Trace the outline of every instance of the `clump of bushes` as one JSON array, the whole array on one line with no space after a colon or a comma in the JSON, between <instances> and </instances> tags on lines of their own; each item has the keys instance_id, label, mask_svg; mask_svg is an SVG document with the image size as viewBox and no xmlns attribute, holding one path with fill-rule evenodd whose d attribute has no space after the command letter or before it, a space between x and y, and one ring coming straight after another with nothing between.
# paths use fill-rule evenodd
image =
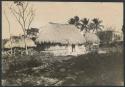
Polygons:
<instances>
[{"instance_id":1,"label":"clump of bushes","mask_svg":"<svg viewBox=\"0 0 125 87\"><path fill-rule=\"evenodd\" d=\"M37 77L35 75L34 77L34 72L35 74L38 70L38 72L42 70L42 72L45 70L50 69L48 70L52 70L50 66L56 61L53 57L52 59L53 55L49 53L45 53L41 52L41 53L30 55L23 55L13 56L15 55L11 56L3 56L3 57L2 61L4 58L3 64L8 66L7 67L5 70L5 68L6 66L3 67L4 71L4 74L3 79L7 81L5 82L10 82L5 84L5 85L8 84L26 85L37 85L37 83L36 83L38 79L35 80L35 82L33 78ZM41 82L39 83L44 85L44 83ZM9 81L10 78L13 81ZM17 80L19 79L20 81ZM47 84L46 82L45 84ZM29 76L31 77L28 77ZM26 79L28 80L25 80ZM24 80L26 81L23 81Z\"/></svg>"},{"instance_id":2,"label":"clump of bushes","mask_svg":"<svg viewBox=\"0 0 125 87\"><path fill-rule=\"evenodd\" d=\"M15 56L17 55L9 56L3 56L2 61L3 68L2 68L4 73L9 72L9 73L13 73L17 71L26 70L28 71L28 69L32 69L34 67L43 66L44 69L44 66L48 66L51 65L52 62L54 62L52 58L50 58L54 55L47 53L38 53L40 54L26 55L21 55Z\"/></svg>"}]
</instances>

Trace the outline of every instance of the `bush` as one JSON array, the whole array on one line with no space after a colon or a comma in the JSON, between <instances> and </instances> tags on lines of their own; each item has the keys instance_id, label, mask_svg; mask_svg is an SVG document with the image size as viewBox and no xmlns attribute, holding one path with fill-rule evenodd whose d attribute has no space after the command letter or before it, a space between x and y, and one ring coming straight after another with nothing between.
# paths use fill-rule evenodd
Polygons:
<instances>
[{"instance_id":1,"label":"bush","mask_svg":"<svg viewBox=\"0 0 125 87\"><path fill-rule=\"evenodd\" d=\"M5 74L5 72L14 73L16 71L26 70L29 71L26 69L32 69L34 67L42 66L46 66L51 65L52 62L54 62L52 58L50 58L54 55L47 53L43 53L39 54L41 53L37 54L38 53L31 55L25 55L11 56L3 56L2 61L2 65L5 65L1 68L4 70L2 70Z\"/></svg>"}]
</instances>

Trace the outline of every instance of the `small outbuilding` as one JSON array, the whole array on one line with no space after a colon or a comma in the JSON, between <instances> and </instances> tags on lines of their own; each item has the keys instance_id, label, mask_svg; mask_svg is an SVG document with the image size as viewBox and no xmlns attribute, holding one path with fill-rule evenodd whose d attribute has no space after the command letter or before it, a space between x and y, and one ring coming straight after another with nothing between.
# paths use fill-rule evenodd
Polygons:
<instances>
[{"instance_id":1,"label":"small outbuilding","mask_svg":"<svg viewBox=\"0 0 125 87\"><path fill-rule=\"evenodd\" d=\"M97 34L100 39L102 44L110 44L110 43L123 41L123 33L121 32L110 30L104 30L106 31L101 31L97 33Z\"/></svg>"},{"instance_id":2,"label":"small outbuilding","mask_svg":"<svg viewBox=\"0 0 125 87\"><path fill-rule=\"evenodd\" d=\"M34 42L34 41L29 38L26 38L24 42L24 37L18 36L14 36L13 35L12 40L10 40L6 41L6 42L3 47L4 47L4 49L17 48L25 48L25 41L28 48L36 47L35 43Z\"/></svg>"},{"instance_id":3,"label":"small outbuilding","mask_svg":"<svg viewBox=\"0 0 125 87\"><path fill-rule=\"evenodd\" d=\"M100 44L100 40L98 36L94 33L85 33L84 36L86 40L86 49L87 47L89 52L90 50L90 52L93 51L97 51L97 49L98 49Z\"/></svg>"}]
</instances>

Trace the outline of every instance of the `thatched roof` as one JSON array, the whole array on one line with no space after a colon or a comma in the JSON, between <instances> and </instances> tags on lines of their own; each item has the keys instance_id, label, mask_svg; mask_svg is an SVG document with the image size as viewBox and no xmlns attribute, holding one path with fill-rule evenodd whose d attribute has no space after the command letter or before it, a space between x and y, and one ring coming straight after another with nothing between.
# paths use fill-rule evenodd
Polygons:
<instances>
[{"instance_id":1,"label":"thatched roof","mask_svg":"<svg viewBox=\"0 0 125 87\"><path fill-rule=\"evenodd\" d=\"M17 47L21 48L25 48L24 38L12 38L12 48ZM33 40L32 40L28 38L26 38L26 41L27 47L35 47L36 46ZM9 40L4 44L4 48L11 48L11 41Z\"/></svg>"},{"instance_id":2,"label":"thatched roof","mask_svg":"<svg viewBox=\"0 0 125 87\"><path fill-rule=\"evenodd\" d=\"M96 44L100 43L100 40L98 36L94 33L85 33L85 36L84 34L86 41L86 42L91 43L98 43Z\"/></svg>"},{"instance_id":3,"label":"thatched roof","mask_svg":"<svg viewBox=\"0 0 125 87\"><path fill-rule=\"evenodd\" d=\"M43 42L50 43L54 43L69 44L82 44L86 42L85 38L84 38L80 32L74 25L66 24L51 23L49 23L49 24L43 27L42 28L40 32L36 41L36 42L41 43L45 43Z\"/></svg>"}]
</instances>

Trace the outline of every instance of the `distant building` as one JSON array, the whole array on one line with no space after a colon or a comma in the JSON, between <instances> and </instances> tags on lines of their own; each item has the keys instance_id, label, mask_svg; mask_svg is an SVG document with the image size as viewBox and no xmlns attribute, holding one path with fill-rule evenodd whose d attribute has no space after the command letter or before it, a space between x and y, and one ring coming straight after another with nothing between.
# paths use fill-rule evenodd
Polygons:
<instances>
[{"instance_id":1,"label":"distant building","mask_svg":"<svg viewBox=\"0 0 125 87\"><path fill-rule=\"evenodd\" d=\"M20 36L12 36L11 39L12 37L12 41L9 39L5 41L7 42L4 42L3 47L4 49L17 48L25 48L25 46L24 37ZM29 38L26 38L26 44L28 48L32 47L36 47L35 43L34 42L34 41Z\"/></svg>"},{"instance_id":2,"label":"distant building","mask_svg":"<svg viewBox=\"0 0 125 87\"><path fill-rule=\"evenodd\" d=\"M101 31L96 34L99 36L99 37L101 41L101 43L111 43L121 41L123 41L123 35L121 31L121 33L116 31L108 30L106 31Z\"/></svg>"}]
</instances>

